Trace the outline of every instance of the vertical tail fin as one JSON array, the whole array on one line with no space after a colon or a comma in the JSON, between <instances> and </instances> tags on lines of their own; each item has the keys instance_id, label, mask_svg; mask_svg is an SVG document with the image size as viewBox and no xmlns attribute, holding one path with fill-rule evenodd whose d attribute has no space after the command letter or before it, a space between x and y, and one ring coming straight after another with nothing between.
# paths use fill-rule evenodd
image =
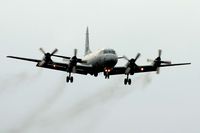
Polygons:
<instances>
[{"instance_id":1,"label":"vertical tail fin","mask_svg":"<svg viewBox=\"0 0 200 133\"><path fill-rule=\"evenodd\" d=\"M89 30L87 26L86 34L85 47L85 55L90 54L88 53L92 53L91 52L89 45Z\"/></svg>"}]
</instances>

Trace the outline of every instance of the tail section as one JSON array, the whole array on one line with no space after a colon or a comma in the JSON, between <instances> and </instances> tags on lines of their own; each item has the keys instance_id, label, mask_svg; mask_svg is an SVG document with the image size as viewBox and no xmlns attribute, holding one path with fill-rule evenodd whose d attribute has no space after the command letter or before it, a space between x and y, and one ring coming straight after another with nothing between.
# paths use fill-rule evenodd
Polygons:
<instances>
[{"instance_id":1,"label":"tail section","mask_svg":"<svg viewBox=\"0 0 200 133\"><path fill-rule=\"evenodd\" d=\"M87 26L86 34L85 47L85 55L87 55L91 53L91 51L89 45L89 30Z\"/></svg>"}]
</instances>

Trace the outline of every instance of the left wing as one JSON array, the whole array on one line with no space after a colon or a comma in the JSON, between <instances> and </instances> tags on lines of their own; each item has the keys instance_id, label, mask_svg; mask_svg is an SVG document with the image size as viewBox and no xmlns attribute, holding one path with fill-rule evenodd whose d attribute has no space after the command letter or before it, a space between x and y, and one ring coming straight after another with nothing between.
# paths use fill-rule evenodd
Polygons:
<instances>
[{"instance_id":1,"label":"left wing","mask_svg":"<svg viewBox=\"0 0 200 133\"><path fill-rule=\"evenodd\" d=\"M177 66L185 65L189 65L192 63L179 63L177 64L173 64L161 65L158 67L156 67L152 65L138 66L137 66L133 69L130 71L133 73L140 73L149 72L158 71L156 70L160 67L164 67ZM125 67L117 67L113 68L113 69L110 73L110 75L125 74L127 67L123 66Z\"/></svg>"}]
</instances>

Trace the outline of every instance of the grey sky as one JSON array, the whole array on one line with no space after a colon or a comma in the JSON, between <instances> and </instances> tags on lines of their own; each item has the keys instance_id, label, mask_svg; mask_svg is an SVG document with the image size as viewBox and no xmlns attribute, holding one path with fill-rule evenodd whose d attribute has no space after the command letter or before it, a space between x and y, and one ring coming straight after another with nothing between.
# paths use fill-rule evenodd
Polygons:
<instances>
[{"instance_id":1,"label":"grey sky","mask_svg":"<svg viewBox=\"0 0 200 133\"><path fill-rule=\"evenodd\" d=\"M59 0L55 1L51 0L17 0L19 1L11 0L3 1L0 1L0 43L1 47L0 52L1 67L0 72L0 132L7 133L31 133L42 132L55 133L53 132L63 133L68 132L73 133L77 133L81 132L86 133L108 133L112 132L119 133L123 132L130 133L144 133L148 132L157 133L166 133L170 132L187 133L200 133L200 96L199 84L200 74L199 70L200 16L200 1L196 0L169 0L165 1L159 0L97 0L70 0ZM59 53L69 56L73 54L73 49L78 48L78 55L81 57L84 53L85 30L89 25L90 35L90 44L92 50L107 47L114 48L117 52L119 56L124 54L130 57L135 57L136 53L141 51L142 57L138 60L138 64L147 64L146 58L156 58L158 49L163 49L163 59L170 60L173 62L192 62L192 66L175 67L167 69L163 68L160 75L153 74L140 74L132 76L133 82L133 86L124 86L123 81L124 75L113 77L109 80L104 80L103 75L96 78L89 76L74 75L75 79L74 84L65 84L66 73L36 68L34 63L13 60L5 58L6 55L13 55L37 58L42 58L42 54L37 49L42 46L46 51L50 51L55 48L59 48Z\"/></svg>"}]
</instances>

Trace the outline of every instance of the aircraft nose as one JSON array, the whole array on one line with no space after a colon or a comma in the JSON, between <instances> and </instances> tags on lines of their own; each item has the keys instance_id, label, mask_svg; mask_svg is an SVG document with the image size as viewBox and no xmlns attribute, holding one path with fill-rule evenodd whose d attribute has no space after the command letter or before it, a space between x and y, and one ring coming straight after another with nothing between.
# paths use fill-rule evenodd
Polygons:
<instances>
[{"instance_id":1,"label":"aircraft nose","mask_svg":"<svg viewBox=\"0 0 200 133\"><path fill-rule=\"evenodd\" d=\"M113 67L117 64L117 60L118 61L116 56L111 56L113 57L108 57L104 58L105 64L107 67Z\"/></svg>"}]
</instances>

